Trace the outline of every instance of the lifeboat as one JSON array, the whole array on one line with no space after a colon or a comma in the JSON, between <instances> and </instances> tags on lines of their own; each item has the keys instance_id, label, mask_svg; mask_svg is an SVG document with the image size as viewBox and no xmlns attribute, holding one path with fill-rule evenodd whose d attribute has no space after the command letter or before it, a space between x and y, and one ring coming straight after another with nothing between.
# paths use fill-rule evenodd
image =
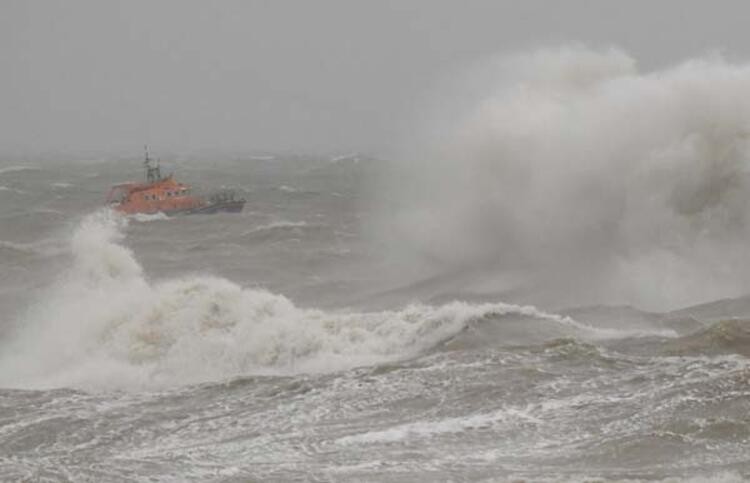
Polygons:
<instances>
[{"instance_id":1,"label":"lifeboat","mask_svg":"<svg viewBox=\"0 0 750 483\"><path fill-rule=\"evenodd\" d=\"M245 199L236 197L233 191L222 191L206 197L194 195L191 186L176 181L171 174L167 176L162 176L158 160L154 162L146 148L144 164L146 175L146 182L137 182L117 184L112 187L107 196L107 204L116 210L125 214L153 214L161 212L168 215L175 214L211 214L221 212L229 212L234 213L241 212L245 204Z\"/></svg>"}]
</instances>

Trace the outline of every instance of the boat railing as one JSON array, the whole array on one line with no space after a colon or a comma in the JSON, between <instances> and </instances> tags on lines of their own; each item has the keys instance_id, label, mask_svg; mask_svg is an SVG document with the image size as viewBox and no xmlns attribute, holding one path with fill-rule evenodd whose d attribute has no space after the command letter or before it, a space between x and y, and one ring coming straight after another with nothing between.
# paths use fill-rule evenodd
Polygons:
<instances>
[{"instance_id":1,"label":"boat railing","mask_svg":"<svg viewBox=\"0 0 750 483\"><path fill-rule=\"evenodd\" d=\"M216 192L210 195L208 199L210 203L215 204L245 201L243 197L238 197L235 190L221 190L223 191Z\"/></svg>"}]
</instances>

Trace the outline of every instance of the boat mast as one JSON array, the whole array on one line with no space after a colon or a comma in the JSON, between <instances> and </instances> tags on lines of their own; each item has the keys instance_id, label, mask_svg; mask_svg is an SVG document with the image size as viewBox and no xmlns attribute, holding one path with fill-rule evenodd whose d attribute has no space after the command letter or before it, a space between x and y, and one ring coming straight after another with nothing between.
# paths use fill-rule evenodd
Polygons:
<instances>
[{"instance_id":1,"label":"boat mast","mask_svg":"<svg viewBox=\"0 0 750 483\"><path fill-rule=\"evenodd\" d=\"M146 179L148 183L153 183L161 180L161 176L159 162L157 159L155 166L151 165L152 157L151 159L149 155L148 146L144 145L145 156L144 161L144 165L146 169Z\"/></svg>"}]
</instances>

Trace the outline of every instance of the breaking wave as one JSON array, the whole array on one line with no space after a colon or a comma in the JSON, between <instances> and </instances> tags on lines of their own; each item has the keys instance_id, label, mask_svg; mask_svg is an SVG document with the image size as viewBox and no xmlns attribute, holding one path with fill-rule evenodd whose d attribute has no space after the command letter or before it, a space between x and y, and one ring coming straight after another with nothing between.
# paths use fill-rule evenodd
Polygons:
<instances>
[{"instance_id":1,"label":"breaking wave","mask_svg":"<svg viewBox=\"0 0 750 483\"><path fill-rule=\"evenodd\" d=\"M0 359L0 386L10 387L154 388L224 379L242 375L272 375L333 371L413 356L462 331L470 321L495 315L516 314L545 319L578 328L584 327L569 318L543 312L536 309L499 303L476 305L457 302L435 307L414 304L402 310L364 313L334 312L299 308L283 296L260 290L244 288L222 278L200 276L150 281L130 250L120 243L128 220L107 210L86 217L71 238L73 262L66 275L28 312L15 338L4 345Z\"/></svg>"},{"instance_id":2,"label":"breaking wave","mask_svg":"<svg viewBox=\"0 0 750 483\"><path fill-rule=\"evenodd\" d=\"M9 166L0 168L0 175L17 172L26 171L38 171L42 169L35 166L18 166Z\"/></svg>"},{"instance_id":3,"label":"breaking wave","mask_svg":"<svg viewBox=\"0 0 750 483\"><path fill-rule=\"evenodd\" d=\"M295 193L299 192L299 190L295 188L291 187L287 185L282 185L278 187L278 190L283 192L290 193Z\"/></svg>"},{"instance_id":4,"label":"breaking wave","mask_svg":"<svg viewBox=\"0 0 750 483\"><path fill-rule=\"evenodd\" d=\"M0 192L7 192L17 194L26 194L26 192L22 190L17 189L2 185L0 185Z\"/></svg>"},{"instance_id":5,"label":"breaking wave","mask_svg":"<svg viewBox=\"0 0 750 483\"><path fill-rule=\"evenodd\" d=\"M276 221L270 223L257 226L243 233L243 235L252 235L265 232L274 231L280 231L308 227L308 223L304 221L291 221L282 220Z\"/></svg>"},{"instance_id":6,"label":"breaking wave","mask_svg":"<svg viewBox=\"0 0 750 483\"><path fill-rule=\"evenodd\" d=\"M141 213L137 213L129 216L133 219L138 222L147 222L168 220L171 218L163 212L156 212L158 213L147 214Z\"/></svg>"},{"instance_id":7,"label":"breaking wave","mask_svg":"<svg viewBox=\"0 0 750 483\"><path fill-rule=\"evenodd\" d=\"M388 182L399 209L388 208L385 223L391 223L395 211L394 245L450 270L463 266L495 266L498 272L524 271L540 293L557 292L560 304L616 303L661 310L744 294L750 283L748 241L750 231L750 65L730 63L715 55L652 72L639 72L634 59L621 51L566 47L495 59L474 70L435 101L437 106L424 135L405 151L402 169Z\"/></svg>"},{"instance_id":8,"label":"breaking wave","mask_svg":"<svg viewBox=\"0 0 750 483\"><path fill-rule=\"evenodd\" d=\"M0 240L0 251L5 250L27 255L53 256L60 255L66 252L65 248L55 239L44 239L34 242L22 243L3 240Z\"/></svg>"}]
</instances>

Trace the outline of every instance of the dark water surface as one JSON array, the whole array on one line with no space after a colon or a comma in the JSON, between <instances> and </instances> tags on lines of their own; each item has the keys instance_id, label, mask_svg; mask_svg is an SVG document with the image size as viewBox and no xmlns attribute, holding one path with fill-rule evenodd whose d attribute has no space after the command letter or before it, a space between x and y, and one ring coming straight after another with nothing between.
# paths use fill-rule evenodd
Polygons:
<instances>
[{"instance_id":1,"label":"dark water surface","mask_svg":"<svg viewBox=\"0 0 750 483\"><path fill-rule=\"evenodd\" d=\"M371 236L375 226L370 182L385 163L360 157L334 159L245 157L225 160L182 159L169 165L181 180L204 188L233 187L249 200L243 213L178 217L148 216L126 220L100 209L108 185L140 177L138 160L2 162L0 174L0 481L696 481L735 482L750 474L750 334L750 299L732 299L667 313L650 313L627 307L532 307L528 297L508 298L468 293L465 283L425 278L388 254L388 248Z\"/></svg>"}]
</instances>

